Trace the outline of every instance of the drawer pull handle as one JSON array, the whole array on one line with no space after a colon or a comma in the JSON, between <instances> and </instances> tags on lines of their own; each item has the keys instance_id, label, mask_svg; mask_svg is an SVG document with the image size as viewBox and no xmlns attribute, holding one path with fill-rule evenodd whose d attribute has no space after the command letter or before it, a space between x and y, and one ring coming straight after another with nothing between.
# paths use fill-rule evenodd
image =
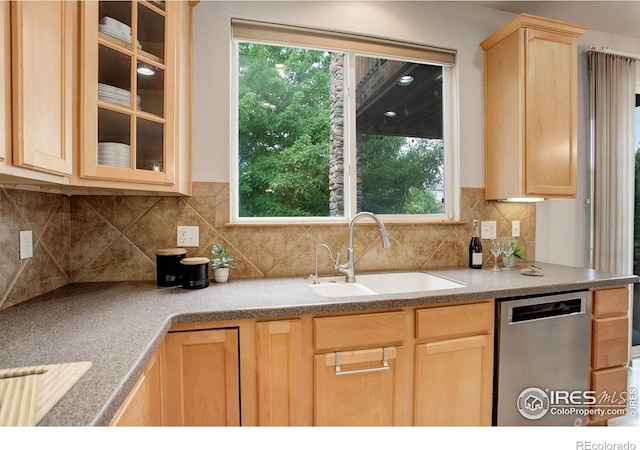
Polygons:
<instances>
[{"instance_id":1,"label":"drawer pull handle","mask_svg":"<svg viewBox=\"0 0 640 450\"><path fill-rule=\"evenodd\" d=\"M383 371L390 369L388 362L389 356L389 350L385 347L383 350L383 357L382 366L378 367L348 371L341 371L341 353L336 351L335 358L335 375L346 375L367 373Z\"/></svg>"}]
</instances>

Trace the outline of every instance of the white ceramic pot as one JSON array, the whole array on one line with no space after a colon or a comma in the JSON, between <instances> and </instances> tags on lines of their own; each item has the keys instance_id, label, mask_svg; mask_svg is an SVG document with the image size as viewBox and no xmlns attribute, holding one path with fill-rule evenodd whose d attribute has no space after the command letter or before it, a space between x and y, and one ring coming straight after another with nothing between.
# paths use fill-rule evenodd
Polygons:
<instances>
[{"instance_id":1,"label":"white ceramic pot","mask_svg":"<svg viewBox=\"0 0 640 450\"><path fill-rule=\"evenodd\" d=\"M220 283L225 282L228 280L229 272L229 268L227 267L224 267L220 268L215 268L214 271L214 281Z\"/></svg>"},{"instance_id":2,"label":"white ceramic pot","mask_svg":"<svg viewBox=\"0 0 640 450\"><path fill-rule=\"evenodd\" d=\"M502 257L503 261L503 264L505 268L513 268L515 265L515 258L516 257L512 256L508 258L505 256Z\"/></svg>"}]
</instances>

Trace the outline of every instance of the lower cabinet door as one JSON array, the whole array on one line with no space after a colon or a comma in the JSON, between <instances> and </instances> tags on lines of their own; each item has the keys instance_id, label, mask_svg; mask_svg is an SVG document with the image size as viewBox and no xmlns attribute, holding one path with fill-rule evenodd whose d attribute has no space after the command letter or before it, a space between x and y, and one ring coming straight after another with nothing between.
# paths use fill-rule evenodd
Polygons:
<instances>
[{"instance_id":1,"label":"lower cabinet door","mask_svg":"<svg viewBox=\"0 0 640 450\"><path fill-rule=\"evenodd\" d=\"M163 426L162 389L163 381L162 365L164 361L163 344L149 362L118 412L111 423L112 426Z\"/></svg>"},{"instance_id":2,"label":"lower cabinet door","mask_svg":"<svg viewBox=\"0 0 640 450\"><path fill-rule=\"evenodd\" d=\"M591 372L591 388L595 393L597 407L590 408L595 413L588 417L588 422L591 423L601 422L615 417L624 416L627 411L628 374L630 370L625 366L599 370Z\"/></svg>"},{"instance_id":3,"label":"lower cabinet door","mask_svg":"<svg viewBox=\"0 0 640 450\"><path fill-rule=\"evenodd\" d=\"M166 338L166 410L167 425L221 426L228 425L240 425L239 353L238 346L238 328L169 332Z\"/></svg>"},{"instance_id":4,"label":"lower cabinet door","mask_svg":"<svg viewBox=\"0 0 640 450\"><path fill-rule=\"evenodd\" d=\"M302 410L302 379L301 370L302 358L301 323L300 319L264 322L256 324L257 374L257 386L258 424L262 426L274 426L305 425Z\"/></svg>"},{"instance_id":5,"label":"lower cabinet door","mask_svg":"<svg viewBox=\"0 0 640 450\"><path fill-rule=\"evenodd\" d=\"M481 335L416 345L415 421L415 425L456 426L468 426L491 425L492 393L493 335Z\"/></svg>"},{"instance_id":6,"label":"lower cabinet door","mask_svg":"<svg viewBox=\"0 0 640 450\"><path fill-rule=\"evenodd\" d=\"M315 425L326 426L336 426L340 425L351 426L376 425L382 426L403 425L404 409L407 403L402 401L404 393L407 373L403 346L381 348L316 355L314 360L315 372Z\"/></svg>"}]
</instances>

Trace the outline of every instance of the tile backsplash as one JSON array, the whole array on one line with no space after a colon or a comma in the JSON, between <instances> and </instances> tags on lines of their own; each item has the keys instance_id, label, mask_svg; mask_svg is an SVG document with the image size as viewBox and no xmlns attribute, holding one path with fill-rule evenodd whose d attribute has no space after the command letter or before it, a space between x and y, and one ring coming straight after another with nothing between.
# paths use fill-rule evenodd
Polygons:
<instances>
[{"instance_id":1,"label":"tile backsplash","mask_svg":"<svg viewBox=\"0 0 640 450\"><path fill-rule=\"evenodd\" d=\"M193 197L103 196L71 196L0 188L0 248L3 258L0 264L0 310L69 283L123 280L155 280L155 249L176 246L176 226L181 225L198 225L200 230L200 247L188 249L188 256L209 256L214 243L226 245L236 259L230 278L305 276L314 271L314 247L321 242L329 245L334 253L340 252L342 261L346 260L347 225L305 225L225 226L229 221L229 183L193 183ZM388 249L382 249L377 227L367 221L358 222L355 235L356 267L358 271L431 269L441 267L466 266L471 219L496 220L498 235L510 235L512 220L521 221L521 242L528 260L535 260L535 204L486 202L482 188L461 188L461 224L386 224L394 245ZM33 229L34 258L19 261L19 230ZM333 263L326 252L320 252L319 257L320 274L334 274ZM493 261L485 244L485 265Z\"/></svg>"},{"instance_id":2,"label":"tile backsplash","mask_svg":"<svg viewBox=\"0 0 640 450\"><path fill-rule=\"evenodd\" d=\"M70 266L70 200L67 196L55 194L16 190L0 189L0 286L0 309L6 308L72 282ZM19 260L19 230L33 230L33 258L23 260Z\"/></svg>"}]
</instances>

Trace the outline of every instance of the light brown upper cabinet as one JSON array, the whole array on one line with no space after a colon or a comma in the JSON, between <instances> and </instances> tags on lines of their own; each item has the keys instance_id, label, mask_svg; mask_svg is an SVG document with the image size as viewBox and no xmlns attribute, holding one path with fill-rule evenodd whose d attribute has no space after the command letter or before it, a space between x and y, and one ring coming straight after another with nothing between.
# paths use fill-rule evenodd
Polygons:
<instances>
[{"instance_id":1,"label":"light brown upper cabinet","mask_svg":"<svg viewBox=\"0 0 640 450\"><path fill-rule=\"evenodd\" d=\"M190 150L191 44L191 6L185 2L137 1L125 2L101 1L97 2L82 2L82 92L79 163L78 175L73 184L84 186L186 193L190 193Z\"/></svg>"},{"instance_id":2,"label":"light brown upper cabinet","mask_svg":"<svg viewBox=\"0 0 640 450\"><path fill-rule=\"evenodd\" d=\"M151 194L191 194L191 103L192 5L188 2L142 1L92 1L0 2L0 87L3 93L0 111L0 184L42 186L48 191L80 194L141 192Z\"/></svg>"},{"instance_id":3,"label":"light brown upper cabinet","mask_svg":"<svg viewBox=\"0 0 640 450\"><path fill-rule=\"evenodd\" d=\"M11 39L10 16L10 3L3 1L0 5L0 88L2 92L3 101L0 105L0 168L4 169L5 164L11 152L11 104L10 100L11 96Z\"/></svg>"},{"instance_id":4,"label":"light brown upper cabinet","mask_svg":"<svg viewBox=\"0 0 640 450\"><path fill-rule=\"evenodd\" d=\"M77 2L3 2L0 7L2 72L0 76L3 102L0 118L0 128L3 132L0 153L0 181L15 180L21 183L30 183L34 180L66 184L72 172L73 134L73 101L77 48L73 46L77 41Z\"/></svg>"},{"instance_id":5,"label":"light brown upper cabinet","mask_svg":"<svg viewBox=\"0 0 640 450\"><path fill-rule=\"evenodd\" d=\"M485 172L486 196L488 200L529 197L558 198L575 198L577 177L577 38L586 31L586 27L524 14L520 14L480 44L484 52L485 138Z\"/></svg>"}]
</instances>

